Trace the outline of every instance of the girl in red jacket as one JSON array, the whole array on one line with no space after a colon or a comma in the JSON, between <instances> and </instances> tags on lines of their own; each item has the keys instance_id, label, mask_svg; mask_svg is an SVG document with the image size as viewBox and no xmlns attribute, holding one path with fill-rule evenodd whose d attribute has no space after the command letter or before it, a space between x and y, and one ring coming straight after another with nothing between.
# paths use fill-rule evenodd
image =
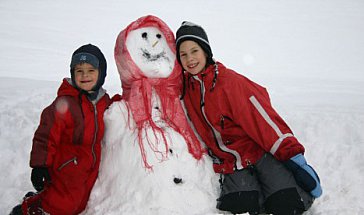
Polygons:
<instances>
[{"instance_id":1,"label":"girl in red jacket","mask_svg":"<svg viewBox=\"0 0 364 215\"><path fill-rule=\"evenodd\" d=\"M214 162L213 167L216 173L221 173L221 193L217 203L217 209L234 213L250 212L250 214L269 213L282 215L289 214L300 214L307 210L312 204L314 199L321 195L321 188L319 179L313 168L308 165L303 155L305 149L297 140L288 126L272 107L266 89L232 70L227 68L222 63L213 61L211 48L206 34L202 27L190 22L183 22L176 34L177 59L183 68L184 88L182 97L186 107L188 115L201 138L205 143Z\"/></svg>"},{"instance_id":2,"label":"girl in red jacket","mask_svg":"<svg viewBox=\"0 0 364 215\"><path fill-rule=\"evenodd\" d=\"M30 214L41 215L45 214L58 215L71 215L78 214L84 210L90 193L98 174L101 150L101 142L104 132L103 114L110 103L110 97L102 87L106 76L106 60L99 48L90 44L79 47L73 54L70 66L71 79L65 77L59 89L57 97L52 104L43 110L39 126L34 135L30 159L30 164L32 168L31 181L37 193L28 193L22 204L14 208L11 214Z\"/></svg>"}]
</instances>

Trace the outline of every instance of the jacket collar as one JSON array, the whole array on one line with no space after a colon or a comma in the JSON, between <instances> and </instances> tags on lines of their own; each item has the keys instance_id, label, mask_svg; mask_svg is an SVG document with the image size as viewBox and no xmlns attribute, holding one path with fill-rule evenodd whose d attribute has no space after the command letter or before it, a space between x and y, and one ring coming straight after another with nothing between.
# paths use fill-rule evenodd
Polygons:
<instances>
[{"instance_id":1,"label":"jacket collar","mask_svg":"<svg viewBox=\"0 0 364 215\"><path fill-rule=\"evenodd\" d=\"M57 95L60 96L73 96L75 97L80 95L81 91L75 88L72 84L72 80L69 78L64 78L62 83L58 90ZM101 87L99 90L98 94L96 99L91 102L96 103L106 94L106 90L105 90Z\"/></svg>"}]
</instances>

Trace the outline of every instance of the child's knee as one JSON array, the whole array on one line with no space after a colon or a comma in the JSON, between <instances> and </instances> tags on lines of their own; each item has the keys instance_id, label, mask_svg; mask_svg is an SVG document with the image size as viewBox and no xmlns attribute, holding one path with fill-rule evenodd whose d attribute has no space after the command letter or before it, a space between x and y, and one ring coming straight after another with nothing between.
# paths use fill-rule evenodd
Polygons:
<instances>
[{"instance_id":1,"label":"child's knee","mask_svg":"<svg viewBox=\"0 0 364 215\"><path fill-rule=\"evenodd\" d=\"M238 192L230 193L220 197L218 200L217 207L220 210L233 212L231 213L243 213L247 212L254 213L258 213L260 209L259 202L259 192L257 191L242 191Z\"/></svg>"},{"instance_id":2,"label":"child's knee","mask_svg":"<svg viewBox=\"0 0 364 215\"><path fill-rule=\"evenodd\" d=\"M255 174L248 169L243 170L234 172L235 173L225 175L222 177L221 184L221 193L219 198L217 201L217 208L224 211L229 211L233 213L243 213L248 212L252 214L257 214L260 210L263 200L260 186Z\"/></svg>"},{"instance_id":3,"label":"child's knee","mask_svg":"<svg viewBox=\"0 0 364 215\"><path fill-rule=\"evenodd\" d=\"M33 214L37 215L40 214L44 214L44 211L41 205L41 200L40 195L36 195L35 193L30 194L32 195L27 196L30 192L24 197L24 200L21 205L21 209L22 213L20 214Z\"/></svg>"},{"instance_id":4,"label":"child's knee","mask_svg":"<svg viewBox=\"0 0 364 215\"><path fill-rule=\"evenodd\" d=\"M286 215L302 214L305 210L304 204L301 197L300 196L296 189L297 188L288 188L286 189L280 190L274 193L267 198L264 204L266 212L275 214Z\"/></svg>"}]
</instances>

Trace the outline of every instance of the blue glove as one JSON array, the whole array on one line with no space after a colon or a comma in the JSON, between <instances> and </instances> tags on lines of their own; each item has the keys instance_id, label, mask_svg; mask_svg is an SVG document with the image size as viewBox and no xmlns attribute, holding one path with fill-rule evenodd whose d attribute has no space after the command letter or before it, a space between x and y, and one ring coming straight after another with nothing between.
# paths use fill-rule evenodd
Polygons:
<instances>
[{"instance_id":1,"label":"blue glove","mask_svg":"<svg viewBox=\"0 0 364 215\"><path fill-rule=\"evenodd\" d=\"M301 188L310 193L313 197L317 198L321 196L322 192L322 189L320 184L320 180L317 174L313 168L309 165L307 163L304 156L301 154L297 154L297 155L293 157L289 160L285 162L284 163L284 164L293 174L297 183Z\"/></svg>"}]
</instances>

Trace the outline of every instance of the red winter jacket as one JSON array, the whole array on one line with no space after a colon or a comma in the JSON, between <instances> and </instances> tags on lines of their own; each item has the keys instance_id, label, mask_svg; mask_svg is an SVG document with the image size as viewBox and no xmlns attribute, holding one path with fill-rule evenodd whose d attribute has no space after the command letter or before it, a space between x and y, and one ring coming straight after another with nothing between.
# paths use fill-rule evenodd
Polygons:
<instances>
[{"instance_id":1,"label":"red winter jacket","mask_svg":"<svg viewBox=\"0 0 364 215\"><path fill-rule=\"evenodd\" d=\"M212 88L215 71L214 65L209 66L204 72L194 76L186 75L186 92L184 100L188 114L197 131L209 149L209 154L214 158L214 172L227 174L246 167L250 164L255 164L262 156L265 152L269 152L274 155L277 159L282 161L287 160L297 154L304 152L304 148L293 135L291 130L284 121L271 106L269 96L265 88L264 88L232 70L228 69L220 63L218 63L218 73L215 86Z\"/></svg>"},{"instance_id":2,"label":"red winter jacket","mask_svg":"<svg viewBox=\"0 0 364 215\"><path fill-rule=\"evenodd\" d=\"M84 94L80 95L80 92L69 83L69 80L64 79L58 91L58 95L54 102L43 111L41 117L40 124L34 135L30 161L30 167L48 167L51 179L51 183L46 185L45 188L36 198L40 198L43 209L47 212L53 215L61 214L66 215L77 214L84 210L89 197L89 195L98 175L101 151L101 142L104 132L104 125L103 116L104 112L111 102L109 96L105 91L101 89L94 105Z\"/></svg>"}]
</instances>

